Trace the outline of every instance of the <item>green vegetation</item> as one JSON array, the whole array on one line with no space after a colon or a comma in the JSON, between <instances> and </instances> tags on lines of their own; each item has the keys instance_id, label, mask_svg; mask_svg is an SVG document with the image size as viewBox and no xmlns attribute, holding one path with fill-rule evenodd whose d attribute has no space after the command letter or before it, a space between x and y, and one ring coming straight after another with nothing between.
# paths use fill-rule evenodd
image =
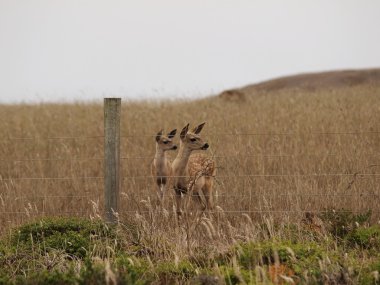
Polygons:
<instances>
[{"instance_id":1,"label":"green vegetation","mask_svg":"<svg viewBox=\"0 0 380 285\"><path fill-rule=\"evenodd\" d=\"M175 284L286 284L290 282L314 284L328 283L326 284L377 284L380 267L380 227L376 225L372 226L358 226L350 230L337 241L333 233L326 233L321 241L300 239L295 240L294 235L286 239L278 239L278 232L273 238L237 242L224 250L205 247L203 254L194 253L180 258L174 252L166 258L160 257L148 251L138 250L149 246L149 236L140 236L136 240L136 233L131 233L132 226L126 227L125 225L109 226L98 220L59 218L50 218L29 223L14 229L0 240L0 284ZM295 229L298 225L289 225Z\"/></svg>"},{"instance_id":2,"label":"green vegetation","mask_svg":"<svg viewBox=\"0 0 380 285\"><path fill-rule=\"evenodd\" d=\"M59 250L68 255L81 259L85 257L87 252L91 251L91 247L100 246L104 246L103 242L107 242L111 239L115 239L115 233L113 229L98 221L91 221L73 218L74 219L54 219L48 218L38 222L27 224L19 228L18 231L13 234L11 240L11 245L15 247L30 249L47 252Z\"/></svg>"},{"instance_id":3,"label":"green vegetation","mask_svg":"<svg viewBox=\"0 0 380 285\"><path fill-rule=\"evenodd\" d=\"M364 213L355 214L348 210L344 209L337 210L329 209L322 213L321 217L325 222L328 228L329 232L338 238L343 238L355 228L359 226L368 224L369 220L371 216L371 212L370 210Z\"/></svg>"},{"instance_id":4,"label":"green vegetation","mask_svg":"<svg viewBox=\"0 0 380 285\"><path fill-rule=\"evenodd\" d=\"M148 102L123 102L121 128L122 182L117 226L109 226L93 218L103 216L104 129L103 106L97 103L83 104L0 105L0 284L248 284L379 284L380 256L378 199L380 96L380 84L344 84L341 80L338 88L287 88L293 82L282 79L263 89L248 87L228 92L221 96L192 101ZM163 211L157 204L150 164L154 155L154 135L161 129L180 129L187 123L193 125L207 121L202 137L211 145L207 153L216 159L215 208L212 213L197 213L189 200L187 214L178 219L175 213L173 191L168 191ZM57 218L44 219L54 215L88 217L92 219ZM170 152L169 156L172 160L176 152Z\"/></svg>"}]
</instances>

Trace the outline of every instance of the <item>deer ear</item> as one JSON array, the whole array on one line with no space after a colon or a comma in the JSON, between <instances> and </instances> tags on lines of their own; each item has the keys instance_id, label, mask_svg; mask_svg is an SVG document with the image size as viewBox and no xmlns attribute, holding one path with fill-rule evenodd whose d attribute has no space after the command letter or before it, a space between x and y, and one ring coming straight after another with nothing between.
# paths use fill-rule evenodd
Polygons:
<instances>
[{"instance_id":1,"label":"deer ear","mask_svg":"<svg viewBox=\"0 0 380 285\"><path fill-rule=\"evenodd\" d=\"M163 130L162 129L157 133L156 137L156 141L157 143L160 139L163 133Z\"/></svg>"},{"instance_id":2,"label":"deer ear","mask_svg":"<svg viewBox=\"0 0 380 285\"><path fill-rule=\"evenodd\" d=\"M177 131L177 129L172 130L170 133L167 134L168 138L170 138L170 139L174 137Z\"/></svg>"},{"instance_id":3,"label":"deer ear","mask_svg":"<svg viewBox=\"0 0 380 285\"><path fill-rule=\"evenodd\" d=\"M180 134L180 138L183 140L185 137L188 131L189 123L182 129L182 130Z\"/></svg>"},{"instance_id":4,"label":"deer ear","mask_svg":"<svg viewBox=\"0 0 380 285\"><path fill-rule=\"evenodd\" d=\"M203 128L206 122L202 123L193 129L193 133L195 134L199 134Z\"/></svg>"}]
</instances>

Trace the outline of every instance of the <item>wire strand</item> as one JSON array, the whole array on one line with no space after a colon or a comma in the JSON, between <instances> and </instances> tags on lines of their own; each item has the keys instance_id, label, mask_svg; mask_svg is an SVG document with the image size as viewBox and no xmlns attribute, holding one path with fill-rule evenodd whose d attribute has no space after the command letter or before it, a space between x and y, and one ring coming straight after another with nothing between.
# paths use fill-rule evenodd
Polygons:
<instances>
[{"instance_id":1,"label":"wire strand","mask_svg":"<svg viewBox=\"0 0 380 285\"><path fill-rule=\"evenodd\" d=\"M104 177L15 177L11 178L0 178L0 182L3 181L9 181L26 180L74 180L79 179L77 180L98 179L104 179Z\"/></svg>"},{"instance_id":2,"label":"wire strand","mask_svg":"<svg viewBox=\"0 0 380 285\"><path fill-rule=\"evenodd\" d=\"M307 135L313 136L318 135L322 136L327 135L339 135L337 136L346 135L367 135L380 134L380 131L342 131L340 132L303 132L267 132L259 133L261 132L233 133L206 133L205 136L258 136L309 136ZM104 138L104 135L97 135L93 136L77 136L39 137L11 137L3 138L3 141L16 140L66 140L89 139L93 139ZM122 135L119 137L124 138L149 137L156 137L156 134L134 134L132 135Z\"/></svg>"},{"instance_id":3,"label":"wire strand","mask_svg":"<svg viewBox=\"0 0 380 285\"><path fill-rule=\"evenodd\" d=\"M222 210L212 210L206 211L207 213L222 214L241 214L254 213L258 214L273 213L279 213L283 214L290 213L296 213L300 214L311 213L329 213L333 212L338 213L344 213L348 212L355 213L360 213L366 210L323 210L318 209L298 210L272 210L268 209L250 210L226 210L220 209ZM89 211L84 211L80 212L74 211L64 211L58 213L54 211L36 212L38 213L26 211L0 211L0 214L22 214L30 216L39 215L50 215L71 214L84 215L82 214L89 215L94 213L89 209ZM118 213L118 215L124 216L127 214L150 214L154 211L148 210L129 210L123 211ZM379 214L380 211L371 211L372 214Z\"/></svg>"},{"instance_id":4,"label":"wire strand","mask_svg":"<svg viewBox=\"0 0 380 285\"><path fill-rule=\"evenodd\" d=\"M335 176L339 177L344 176L380 176L380 173L310 173L308 174L253 174L231 175L217 175L216 178L234 178L255 177L326 177ZM138 179L157 178L154 176L124 176L123 179L129 179L133 178ZM188 176L167 176L167 178L188 178ZM204 177L213 177L215 176L201 175Z\"/></svg>"},{"instance_id":5,"label":"wire strand","mask_svg":"<svg viewBox=\"0 0 380 285\"><path fill-rule=\"evenodd\" d=\"M251 178L260 177L332 177L337 176L335 177L352 176L360 176L364 177L371 176L376 176L374 177L380 176L380 173L310 173L308 174L254 174L232 175L224 175L216 176L216 178L238 178L253 177ZM74 180L78 179L79 180L84 179L82 180L91 179L105 179L101 176L97 177L86 176L88 177L20 177L4 178L0 178L0 182L3 181L31 180ZM151 179L156 178L155 176L148 175L144 176L125 176L122 178L123 180L132 179ZM188 178L188 176L167 176L167 178ZM203 175L205 177L215 177L211 176Z\"/></svg>"},{"instance_id":6,"label":"wire strand","mask_svg":"<svg viewBox=\"0 0 380 285\"><path fill-rule=\"evenodd\" d=\"M104 138L104 136L66 136L62 137L10 137L3 139L3 141L8 140L67 140L86 139L91 139Z\"/></svg>"},{"instance_id":7,"label":"wire strand","mask_svg":"<svg viewBox=\"0 0 380 285\"><path fill-rule=\"evenodd\" d=\"M240 195L236 194L215 194L215 197L220 197L227 198L231 197L238 198L272 198L295 197L328 197L335 198L361 197L365 198L369 197L376 198L380 198L380 194L361 193L345 194L331 194L323 193L311 194L305 193L307 194L299 193L289 193L285 194L244 194ZM32 199L42 199L57 198L61 199L66 198L92 198L89 200L95 200L101 197L101 195L94 196L94 195L38 195L34 196L2 196L2 199L6 200L7 199L17 200ZM187 196L194 197L198 197L198 194L187 194Z\"/></svg>"},{"instance_id":8,"label":"wire strand","mask_svg":"<svg viewBox=\"0 0 380 285\"><path fill-rule=\"evenodd\" d=\"M205 133L204 137L217 136L289 136L320 135L361 135L380 134L380 131L344 131L340 132L303 132L305 133L299 132L269 132L265 133L265 132L261 133L257 132L238 133ZM125 138L146 137L156 137L156 135L138 134L134 134L132 135L125 135L121 136L121 138Z\"/></svg>"},{"instance_id":9,"label":"wire strand","mask_svg":"<svg viewBox=\"0 0 380 285\"><path fill-rule=\"evenodd\" d=\"M53 215L72 214L76 214L78 215L89 214L90 210L88 211L76 212L78 211L62 211L57 213L56 211L49 211L33 212L33 210L28 211L24 210L26 211L0 211L0 214L13 214L11 215L23 214L28 216L43 215Z\"/></svg>"},{"instance_id":10,"label":"wire strand","mask_svg":"<svg viewBox=\"0 0 380 285\"><path fill-rule=\"evenodd\" d=\"M37 199L56 198L94 198L98 198L101 196L87 195L35 195L32 196L1 196L3 200L4 199L12 199L16 200L27 199L34 199L39 198Z\"/></svg>"},{"instance_id":11,"label":"wire strand","mask_svg":"<svg viewBox=\"0 0 380 285\"><path fill-rule=\"evenodd\" d=\"M314 154L308 153L306 154L246 154L224 155L215 155L210 157L214 159L221 159L226 158L224 159L239 158L253 158L262 157L279 158L290 157L288 158L297 157L344 157L348 155L324 153L320 154ZM104 158L98 157L93 158L89 157L79 157L77 158L41 158L19 159L20 158L14 159L0 159L1 162L26 162L49 161L87 161L85 160L93 161L95 160L103 162ZM121 157L120 160L138 160L153 159L155 154L150 154L152 155L148 155L125 157ZM360 154L359 158L360 157L375 157L380 156L380 153L368 154L370 153Z\"/></svg>"}]
</instances>

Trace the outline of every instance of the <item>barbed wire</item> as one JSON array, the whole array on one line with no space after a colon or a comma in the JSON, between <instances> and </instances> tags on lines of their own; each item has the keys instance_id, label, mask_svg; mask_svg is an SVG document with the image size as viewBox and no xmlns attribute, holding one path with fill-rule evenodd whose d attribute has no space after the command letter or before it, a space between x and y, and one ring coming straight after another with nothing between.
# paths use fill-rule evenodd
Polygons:
<instances>
[{"instance_id":1,"label":"barbed wire","mask_svg":"<svg viewBox=\"0 0 380 285\"><path fill-rule=\"evenodd\" d=\"M0 178L0 182L3 181L8 181L27 180L74 180L76 179L81 180L94 179L92 180L99 179L103 179L105 178L100 176L98 177L94 176L94 177L87 176L89 177L22 177L4 178Z\"/></svg>"},{"instance_id":2,"label":"barbed wire","mask_svg":"<svg viewBox=\"0 0 380 285\"><path fill-rule=\"evenodd\" d=\"M217 210L205 211L205 213L222 214L226 213L229 214L234 214L263 213L280 213L278 214L295 213L301 214L310 213L330 213L333 211L331 210L320 210L316 209L300 210L272 210L260 209L258 210ZM361 213L366 210L334 210L334 212L339 213L351 212L352 213ZM135 211L138 213L150 213L152 212L148 210L146 211L141 211L139 212ZM380 211L371 211L372 214L376 214L380 213Z\"/></svg>"},{"instance_id":3,"label":"barbed wire","mask_svg":"<svg viewBox=\"0 0 380 285\"><path fill-rule=\"evenodd\" d=\"M380 173L310 173L306 174L248 174L226 175L218 175L214 177L219 178L234 178L255 177L321 177L338 176L336 177L345 176L380 176ZM154 176L124 176L123 179L129 179L134 178L138 179L157 178ZM169 178L187 178L190 176L166 176ZM201 175L204 177L213 177L215 176Z\"/></svg>"},{"instance_id":4,"label":"barbed wire","mask_svg":"<svg viewBox=\"0 0 380 285\"><path fill-rule=\"evenodd\" d=\"M240 132L232 133L205 133L205 136L305 136L312 135L310 136L318 135L322 136L327 135L340 135L338 136L347 135L367 135L380 134L380 131L349 131L327 132L301 132L297 131L298 132L254 132L238 133ZM93 139L104 138L104 135L96 135L92 136L65 136L43 137L6 137L2 139L2 141L17 140L65 140L88 139ZM120 138L152 137L156 137L156 134L135 134L131 135L121 135Z\"/></svg>"},{"instance_id":5,"label":"barbed wire","mask_svg":"<svg viewBox=\"0 0 380 285\"><path fill-rule=\"evenodd\" d=\"M238 133L240 132L232 133L205 133L204 135L205 137L212 136L290 136L313 135L361 135L380 134L380 131L343 131L341 132L264 132L262 133L258 132L254 132ZM156 137L156 134L152 135L153 134L134 134L132 135L123 135L119 137L123 138L146 137Z\"/></svg>"},{"instance_id":6,"label":"barbed wire","mask_svg":"<svg viewBox=\"0 0 380 285\"><path fill-rule=\"evenodd\" d=\"M28 162L45 161L85 161L90 160L88 161L97 160L104 160L104 158L93 158L90 157L86 158L39 158L21 159L0 159L0 162Z\"/></svg>"},{"instance_id":7,"label":"barbed wire","mask_svg":"<svg viewBox=\"0 0 380 285\"><path fill-rule=\"evenodd\" d=\"M218 210L208 210L204 213L217 214L233 214L266 213L279 213L283 214L290 213L297 213L301 214L310 213L329 213L333 212L338 213L348 213L346 212L355 213L361 213L364 211L371 211L372 214L379 214L380 211L373 211L370 209L355 210L339 209L333 209L323 210L319 209L297 210L272 210L268 209L246 210L227 210L222 209ZM35 212L29 211L0 211L0 214L21 214L29 216L40 215L49 215L56 214L54 215L70 214L74 214L81 215L85 214L88 215L93 214L93 211L89 209L88 211L76 212L78 211L62 211L58 213L54 211ZM125 210L127 211L118 212L117 214L122 216L126 214L151 214L154 210Z\"/></svg>"},{"instance_id":8,"label":"barbed wire","mask_svg":"<svg viewBox=\"0 0 380 285\"><path fill-rule=\"evenodd\" d=\"M226 136L241 137L260 136L279 137L324 136L358 136L379 135L380 131L343 131L339 132L252 132L238 133L205 133L204 137L222 137ZM380 195L375 193L301 193L274 193L266 194L249 192L249 193L240 194L218 193L216 197L264 198L263 199L295 197L299 198L310 197L345 198L345 197L358 198L371 198L376 201ZM251 174L219 175L215 178L237 179L252 178L295 178L310 177L317 178L340 177L351 177L365 179L380 177L380 173L357 173L308 173L268 174ZM322 153L272 154L260 153L256 154L239 152L239 154L227 155L215 155L210 157L217 159L246 158L255 158L259 157L274 158L311 157L344 157L343 153ZM206 211L209 213L224 214L268 214L272 213L285 214L296 213L303 214L308 212L321 213L331 212L331 210L312 209L304 210L279 210L263 209L235 210L231 209L225 210L220 209L216 210ZM103 176L52 177L10 177L2 178L0 175L0 182L15 181L58 181L81 180L104 180ZM79 140L104 139L103 135L95 136L63 136L41 137L4 137L0 142L18 141L69 140ZM0 196L1 199L13 199L17 200L26 199L84 199L95 200L102 196L100 195L89 195L35 195L13 196L8 195ZM94 211L90 208L86 211L46 211L34 212L33 210L17 211L0 211L0 216L4 214L32 216L41 215L88 215ZM0 162L26 162L49 161L104 161L104 158L99 157L42 158L36 157L32 158L0 159ZM130 175L121 177L124 183L134 179L152 179L156 176L148 175ZM153 159L154 153L148 155L128 156L121 157L121 160L138 160ZM119 137L126 139L140 137L153 138L157 135L135 134L123 135ZM151 210L143 211L139 210L121 211L121 215L152 213ZM379 157L379 153L366 153L354 157ZM173 178L186 178L189 176L169 176ZM197 195L189 193L188 196L197 196ZM372 211L372 213L380 213L380 211ZM348 210L342 210L343 213Z\"/></svg>"},{"instance_id":9,"label":"barbed wire","mask_svg":"<svg viewBox=\"0 0 380 285\"><path fill-rule=\"evenodd\" d=\"M37 199L56 198L90 198L95 199L100 197L98 194L97 196L91 195L69 195L71 194L65 195L39 195L21 196L14 196L6 195L2 196L0 193L0 198L3 199L12 199L16 200L29 199L34 199L39 198Z\"/></svg>"},{"instance_id":10,"label":"barbed wire","mask_svg":"<svg viewBox=\"0 0 380 285\"><path fill-rule=\"evenodd\" d=\"M28 216L43 215L49 215L56 214L54 215L71 214L76 214L78 215L89 214L90 210L88 211L76 212L78 211L61 211L57 213L56 211L47 211L35 212L32 210L28 211L24 210L26 211L0 211L0 214L15 214L15 215L19 214L23 214Z\"/></svg>"},{"instance_id":11,"label":"barbed wire","mask_svg":"<svg viewBox=\"0 0 380 285\"><path fill-rule=\"evenodd\" d=\"M100 135L96 136L72 136L54 137L7 137L2 139L2 141L13 140L66 140L85 139L91 139L104 138L104 135Z\"/></svg>"},{"instance_id":12,"label":"barbed wire","mask_svg":"<svg viewBox=\"0 0 380 285\"><path fill-rule=\"evenodd\" d=\"M249 194L250 193L240 194L221 194L219 193L215 194L215 197L229 197L252 198L271 198L294 197L335 197L339 198L346 197L369 197L380 198L380 193L377 194L373 193L362 193L354 193L348 194L344 193L340 194L318 193L283 193L279 194L275 193L267 194L259 194L255 193ZM101 195L45 195L15 196L8 195L4 196L0 196L0 198L5 200L8 199L16 200L31 199L35 199L63 198L92 198L89 200L95 200L101 197ZM192 197L198 197L198 195L189 193L188 192L187 196ZM174 191L168 194L169 196L174 195Z\"/></svg>"},{"instance_id":13,"label":"barbed wire","mask_svg":"<svg viewBox=\"0 0 380 285\"><path fill-rule=\"evenodd\" d=\"M239 153L241 154L225 155L209 155L211 159L212 158L220 159L221 158L246 158L267 157L273 157L277 158L290 157L303 157L301 156L318 157L341 157L348 156L352 157L352 155L350 154L340 154L318 153L320 154L307 153L301 154L303 153L295 154L243 154ZM153 152L151 155L139 156L123 157L120 159L124 160L143 159L153 159L155 155ZM380 153L371 154L367 153L363 154L361 154L355 157L373 157L380 156Z\"/></svg>"},{"instance_id":14,"label":"barbed wire","mask_svg":"<svg viewBox=\"0 0 380 285\"><path fill-rule=\"evenodd\" d=\"M348 156L352 157L351 155L322 153L318 154L307 153L303 154L245 154L223 155L210 155L211 158L216 159L221 159L226 158L224 159L239 158L253 158L262 157L279 158L290 157L288 158L297 157L343 157ZM95 160L103 162L104 158L98 157L81 157L75 158L30 158L22 159L18 158L14 159L0 159L0 162L26 162L49 161L88 161L86 160L93 161ZM151 155L147 155L124 157L119 158L122 160L138 160L153 159L155 154L153 152ZM376 153L370 154L371 153L360 154L360 155L355 157L376 157L380 156L380 153Z\"/></svg>"},{"instance_id":15,"label":"barbed wire","mask_svg":"<svg viewBox=\"0 0 380 285\"><path fill-rule=\"evenodd\" d=\"M358 177L362 176L363 177L372 176L376 177L380 176L380 173L309 173L305 174L248 174L226 175L217 175L216 178L242 178L249 177L247 178L264 177L335 177L354 176ZM3 181L29 180L72 180L79 179L77 180L96 179L104 179L104 176L86 176L82 177L14 177L0 178L0 182ZM127 179L153 179L157 176L147 175L142 175L140 176L124 176L120 179L126 180ZM167 178L188 178L189 176L184 175L182 176L167 176ZM215 177L213 176L202 175L205 177Z\"/></svg>"},{"instance_id":16,"label":"barbed wire","mask_svg":"<svg viewBox=\"0 0 380 285\"><path fill-rule=\"evenodd\" d=\"M369 173L358 174L352 173L347 174L345 173L337 173L333 174L325 173L323 174L257 174L235 175L227 175L217 176L217 178L232 178L237 177L235 178L250 177L310 177L339 176L380 176L380 174L376 173L373 174ZM10 178L1 178L0 181L29 180L72 180L79 179L77 180L86 179L104 179L104 177L14 177ZM126 176L122 179L151 179L156 178L155 176ZM186 178L189 176L169 176L175 178ZM204 177L214 177L212 176L208 176L204 175Z\"/></svg>"}]
</instances>

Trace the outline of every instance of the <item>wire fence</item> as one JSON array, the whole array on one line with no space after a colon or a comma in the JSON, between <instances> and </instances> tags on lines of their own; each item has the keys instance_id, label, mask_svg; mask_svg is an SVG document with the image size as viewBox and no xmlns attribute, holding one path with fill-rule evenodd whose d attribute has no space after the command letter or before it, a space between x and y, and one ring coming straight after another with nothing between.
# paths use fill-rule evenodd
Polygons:
<instances>
[{"instance_id":1,"label":"wire fence","mask_svg":"<svg viewBox=\"0 0 380 285\"><path fill-rule=\"evenodd\" d=\"M323 213L327 208L348 209L355 213L371 210L373 215L379 217L380 188L378 179L380 178L380 154L372 150L363 150L357 154L344 154L330 151L314 153L307 152L297 153L250 153L243 149L237 154L215 154L210 156L217 161L236 159L235 171L223 170L224 164L218 165L221 169L216 177L215 194L217 205L221 205L224 213L233 215L250 214L303 214L311 211ZM24 221L35 216L64 215L100 215L104 207L104 180L103 169L104 157L66 157L63 153L62 157L10 157L0 158L0 225ZM121 157L123 173L121 179L122 188L120 216L150 213L139 204L147 199L153 200L157 197L154 188L154 177L150 172L150 162L154 156L153 152L147 154L129 154ZM287 165L278 170L273 165L272 173L254 173L255 169L245 168L238 161L260 159L278 159L280 164L284 158L301 160L307 158L313 158L316 164L327 158L336 160L339 165L344 165L348 159L360 162L365 167L344 167L338 171L311 171L301 168L296 172L285 169ZM380 135L377 131L344 131L338 132L277 132L259 133L255 132L235 133L209 133L202 136L217 139L227 136L235 137L274 137L287 136L300 138L328 136L352 136L359 137ZM3 145L17 141L26 141L31 144L40 141L58 141L77 140L90 142L95 139L104 139L103 135L90 136L30 137L8 137L0 139ZM69 163L65 166L70 175L54 176L48 175L52 167L61 163ZM153 135L134 134L121 136L121 140L136 139L144 140L153 145ZM83 175L87 170L81 166L74 169L73 164L80 162L100 163L91 168L90 172L98 175ZM133 172L136 160L145 163L140 172ZM25 173L16 167L29 163L36 163L28 168ZM37 187L35 182L50 183L49 187ZM39 175L29 175L37 164ZM60 182L71 184L58 186L53 184ZM173 196L174 191L168 190L167 196ZM221 213L221 210L211 210L210 213ZM273 180L278 178L287 181L281 182ZM332 178L334 182L321 182ZM29 183L25 185L18 185L18 183ZM51 166L44 168L45 163ZM17 216L24 216L20 220ZM374 140L380 140L380 136ZM270 166L267 172L271 171Z\"/></svg>"}]
</instances>

